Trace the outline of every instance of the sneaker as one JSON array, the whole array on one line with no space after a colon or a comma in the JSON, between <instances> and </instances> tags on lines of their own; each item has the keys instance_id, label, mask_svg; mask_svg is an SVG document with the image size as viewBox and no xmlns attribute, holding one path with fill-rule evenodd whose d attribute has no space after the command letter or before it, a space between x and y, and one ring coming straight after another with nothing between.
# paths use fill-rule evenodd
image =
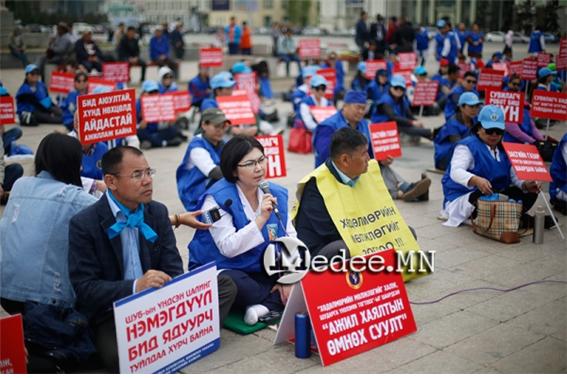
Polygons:
<instances>
[{"instance_id":1,"label":"sneaker","mask_svg":"<svg viewBox=\"0 0 567 378\"><path fill-rule=\"evenodd\" d=\"M415 183L412 183L407 191L404 192L400 197L400 199L406 202L411 202L416 201L419 197L428 193L429 188L431 184L431 180L427 177Z\"/></svg>"}]
</instances>

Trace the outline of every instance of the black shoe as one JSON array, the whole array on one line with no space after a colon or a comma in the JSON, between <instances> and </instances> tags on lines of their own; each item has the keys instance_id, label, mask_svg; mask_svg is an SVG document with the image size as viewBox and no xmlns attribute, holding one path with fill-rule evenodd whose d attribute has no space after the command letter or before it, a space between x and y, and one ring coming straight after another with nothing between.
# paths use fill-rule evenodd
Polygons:
<instances>
[{"instance_id":1,"label":"black shoe","mask_svg":"<svg viewBox=\"0 0 567 378\"><path fill-rule=\"evenodd\" d=\"M418 196L415 201L416 202L425 202L429 201L429 189L427 192L422 195Z\"/></svg>"},{"instance_id":2,"label":"black shoe","mask_svg":"<svg viewBox=\"0 0 567 378\"><path fill-rule=\"evenodd\" d=\"M554 206L554 209L560 212L561 214L566 215L567 215L567 201L556 199L552 201L552 202Z\"/></svg>"},{"instance_id":3,"label":"black shoe","mask_svg":"<svg viewBox=\"0 0 567 378\"><path fill-rule=\"evenodd\" d=\"M282 313L277 311L271 311L267 314L258 318L258 322L262 322L270 325L278 323L282 316Z\"/></svg>"}]
</instances>

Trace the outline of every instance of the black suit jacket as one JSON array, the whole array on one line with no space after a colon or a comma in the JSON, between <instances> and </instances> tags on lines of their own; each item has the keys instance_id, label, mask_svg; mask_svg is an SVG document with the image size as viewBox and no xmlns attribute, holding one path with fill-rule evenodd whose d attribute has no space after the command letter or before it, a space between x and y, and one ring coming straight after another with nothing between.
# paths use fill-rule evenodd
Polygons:
<instances>
[{"instance_id":1,"label":"black suit jacket","mask_svg":"<svg viewBox=\"0 0 567 378\"><path fill-rule=\"evenodd\" d=\"M69 230L69 271L71 282L77 296L76 308L96 324L111 316L113 302L132 294L134 280L124 280L123 255L120 235L110 240L107 235L106 230L116 222L105 195L96 203L76 214L71 220ZM153 243L147 241L139 232L140 259L143 273L150 269L162 271L173 277L183 273L182 261L176 246L176 240L168 216L167 208L163 204L152 201L144 207L144 221L158 234L158 239Z\"/></svg>"}]
</instances>

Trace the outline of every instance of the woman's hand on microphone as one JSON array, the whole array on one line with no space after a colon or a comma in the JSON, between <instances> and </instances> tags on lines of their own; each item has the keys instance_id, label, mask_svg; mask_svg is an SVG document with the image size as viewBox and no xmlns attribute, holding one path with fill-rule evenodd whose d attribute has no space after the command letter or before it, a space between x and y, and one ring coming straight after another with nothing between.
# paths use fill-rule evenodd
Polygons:
<instances>
[{"instance_id":1,"label":"woman's hand on microphone","mask_svg":"<svg viewBox=\"0 0 567 378\"><path fill-rule=\"evenodd\" d=\"M259 206L260 206L261 211L260 215L256 219L256 223L261 230L265 224L268 220L274 208L274 204L278 205L277 204L277 199L272 195L268 193L264 194L261 202Z\"/></svg>"}]
</instances>

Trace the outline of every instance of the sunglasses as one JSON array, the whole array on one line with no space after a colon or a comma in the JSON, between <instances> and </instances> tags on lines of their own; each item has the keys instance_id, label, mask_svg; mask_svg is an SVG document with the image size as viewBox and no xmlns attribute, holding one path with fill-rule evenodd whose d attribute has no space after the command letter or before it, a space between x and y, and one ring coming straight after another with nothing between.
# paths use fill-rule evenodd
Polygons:
<instances>
[{"instance_id":1,"label":"sunglasses","mask_svg":"<svg viewBox=\"0 0 567 378\"><path fill-rule=\"evenodd\" d=\"M317 91L324 91L326 90L326 86L322 85L317 87L314 89Z\"/></svg>"},{"instance_id":2,"label":"sunglasses","mask_svg":"<svg viewBox=\"0 0 567 378\"><path fill-rule=\"evenodd\" d=\"M88 81L86 80L75 80L76 83L85 83Z\"/></svg>"},{"instance_id":3,"label":"sunglasses","mask_svg":"<svg viewBox=\"0 0 567 378\"><path fill-rule=\"evenodd\" d=\"M520 82L510 82L509 85L512 86L520 86Z\"/></svg>"},{"instance_id":4,"label":"sunglasses","mask_svg":"<svg viewBox=\"0 0 567 378\"><path fill-rule=\"evenodd\" d=\"M405 88L404 87L396 86L395 87L391 87L395 90L405 91Z\"/></svg>"},{"instance_id":5,"label":"sunglasses","mask_svg":"<svg viewBox=\"0 0 567 378\"><path fill-rule=\"evenodd\" d=\"M475 84L478 82L475 80L466 80L467 83Z\"/></svg>"},{"instance_id":6,"label":"sunglasses","mask_svg":"<svg viewBox=\"0 0 567 378\"><path fill-rule=\"evenodd\" d=\"M491 128L487 129L484 129L485 133L489 135L495 135L493 134L500 135L500 136L504 134L504 130L496 128Z\"/></svg>"},{"instance_id":7,"label":"sunglasses","mask_svg":"<svg viewBox=\"0 0 567 378\"><path fill-rule=\"evenodd\" d=\"M162 78L167 79L173 79L173 76L171 75L166 75Z\"/></svg>"}]
</instances>

